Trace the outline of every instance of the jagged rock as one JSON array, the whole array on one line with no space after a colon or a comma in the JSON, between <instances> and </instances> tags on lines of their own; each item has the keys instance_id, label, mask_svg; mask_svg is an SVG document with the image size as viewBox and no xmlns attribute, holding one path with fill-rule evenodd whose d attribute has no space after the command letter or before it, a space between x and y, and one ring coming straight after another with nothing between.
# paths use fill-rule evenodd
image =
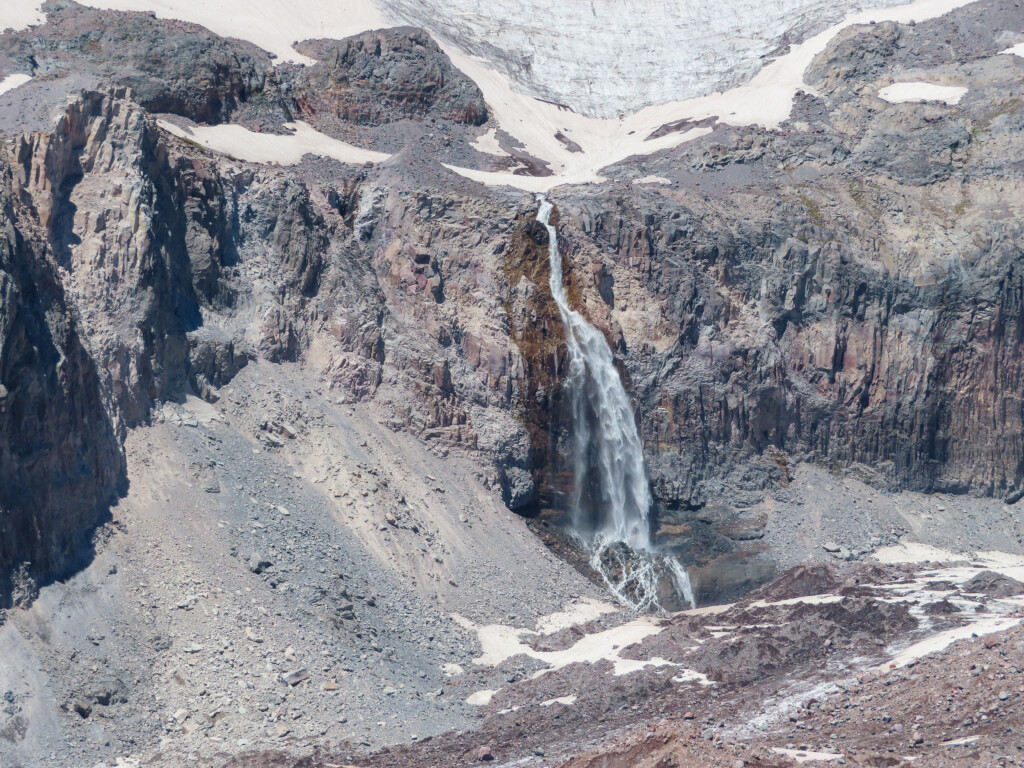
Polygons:
<instances>
[{"instance_id":1,"label":"jagged rock","mask_svg":"<svg viewBox=\"0 0 1024 768\"><path fill-rule=\"evenodd\" d=\"M307 680L310 679L310 674L305 668L288 673L282 674L281 680L291 687L294 687Z\"/></svg>"},{"instance_id":2,"label":"jagged rock","mask_svg":"<svg viewBox=\"0 0 1024 768\"><path fill-rule=\"evenodd\" d=\"M1024 583L1013 578L993 571L986 570L979 573L962 585L962 591L966 593L981 594L991 597L1012 597L1024 594Z\"/></svg>"},{"instance_id":3,"label":"jagged rock","mask_svg":"<svg viewBox=\"0 0 1024 768\"><path fill-rule=\"evenodd\" d=\"M43 26L0 37L0 53L25 67L26 72L44 72L50 77L73 73L76 78L91 77L95 86L117 85L131 89L134 100L151 112L175 113L203 123L221 123L276 81L270 56L251 43L224 40L198 25L162 20L148 14L130 14L86 8L75 3L51 2L47 4L47 21Z\"/></svg>"},{"instance_id":4,"label":"jagged rock","mask_svg":"<svg viewBox=\"0 0 1024 768\"><path fill-rule=\"evenodd\" d=\"M487 120L487 108L479 88L456 68L428 34L422 30L409 27L367 32L341 41L319 40L307 41L299 45L299 51L316 59L317 63L301 70L290 87L296 113L322 127L336 121L370 125L377 125L403 119L436 117L479 126Z\"/></svg>"},{"instance_id":5,"label":"jagged rock","mask_svg":"<svg viewBox=\"0 0 1024 768\"><path fill-rule=\"evenodd\" d=\"M260 554L253 552L248 559L248 564L249 568L253 573L260 574L272 566L272 562Z\"/></svg>"}]
</instances>

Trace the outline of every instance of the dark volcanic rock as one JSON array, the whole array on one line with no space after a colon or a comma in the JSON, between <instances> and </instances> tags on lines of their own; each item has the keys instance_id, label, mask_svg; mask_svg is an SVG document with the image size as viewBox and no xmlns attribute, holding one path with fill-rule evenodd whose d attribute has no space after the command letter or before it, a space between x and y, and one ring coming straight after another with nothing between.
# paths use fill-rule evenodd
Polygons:
<instances>
[{"instance_id":1,"label":"dark volcanic rock","mask_svg":"<svg viewBox=\"0 0 1024 768\"><path fill-rule=\"evenodd\" d=\"M178 114L203 123L221 123L252 97L262 95L265 88L277 81L270 55L250 43L222 38L197 25L157 19L153 15L93 10L75 4L54 1L46 4L47 24L0 38L0 55L34 76L58 76L73 70L77 75L92 74L97 85L131 87L134 100L150 111Z\"/></svg>"},{"instance_id":2,"label":"dark volcanic rock","mask_svg":"<svg viewBox=\"0 0 1024 768\"><path fill-rule=\"evenodd\" d=\"M1011 597L1024 594L1024 583L1005 575L986 570L979 573L962 586L962 592L976 594L983 594L989 597Z\"/></svg>"},{"instance_id":3,"label":"dark volcanic rock","mask_svg":"<svg viewBox=\"0 0 1024 768\"><path fill-rule=\"evenodd\" d=\"M101 395L101 383L94 363L83 346L79 328L44 242L35 238L11 192L12 175L4 157L0 156L0 607L34 597L34 583L59 576L83 561L88 552L87 534L102 521L125 476L125 461Z\"/></svg>"},{"instance_id":4,"label":"dark volcanic rock","mask_svg":"<svg viewBox=\"0 0 1024 768\"><path fill-rule=\"evenodd\" d=\"M300 70L295 76L291 91L297 114L319 124L336 120L364 125L378 125L404 119L440 118L479 126L487 120L487 108L478 87L452 65L449 59L425 31L414 28L396 28L364 33L341 41L319 40L305 42L298 47L301 52L318 60L315 65Z\"/></svg>"}]
</instances>

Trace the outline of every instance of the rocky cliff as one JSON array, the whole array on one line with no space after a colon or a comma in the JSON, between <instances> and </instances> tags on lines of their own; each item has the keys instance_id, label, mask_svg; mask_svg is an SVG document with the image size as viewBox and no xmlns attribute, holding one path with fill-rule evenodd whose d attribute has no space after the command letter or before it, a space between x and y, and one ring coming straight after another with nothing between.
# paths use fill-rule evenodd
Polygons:
<instances>
[{"instance_id":1,"label":"rocky cliff","mask_svg":"<svg viewBox=\"0 0 1024 768\"><path fill-rule=\"evenodd\" d=\"M801 97L792 119L778 131L724 128L681 148L606 169L618 182L560 190L554 195L572 302L607 334L633 395L661 525L691 560L746 546L759 520L735 512L787 487L795 467L805 462L859 474L877 487L1015 497L1022 486L1019 261L1023 235L1012 199L1020 189L1019 57L999 56L999 40L953 45L982 24L978 5L917 26L878 25L845 33L807 72L821 95ZM413 433L441 456L453 450L480 462L480 476L511 508L531 515L560 508L568 483L561 381L566 348L548 291L545 234L532 222L536 203L528 196L471 184L436 165L428 143L411 145L378 167L355 168L309 160L291 168L249 165L168 136L148 113L156 108L211 122L238 116L302 114L337 134L378 122L475 123L487 118L479 93L423 34L409 28L303 45L320 62L306 69L270 70L263 54L185 24L55 5L36 67L69 70L77 60L96 73L148 71L140 91L90 91L72 101L54 129L11 139L8 162L12 195L24 212L10 224L51 271L93 375L113 435L147 421L152 405L194 391L210 401L253 358L300 364L344 401L372 401L390 428ZM877 96L880 87L902 77L971 83L961 104L890 104ZM178 76L173 62L152 65L155 41L180 36L205 50L198 75ZM985 23L1012 24L1017 5L996 0L984 5ZM4 38L11 60L25 60L32 32ZM727 505L718 517L699 511L710 503ZM116 466L101 485L107 495L116 484ZM631 183L642 174L668 183Z\"/></svg>"}]
</instances>

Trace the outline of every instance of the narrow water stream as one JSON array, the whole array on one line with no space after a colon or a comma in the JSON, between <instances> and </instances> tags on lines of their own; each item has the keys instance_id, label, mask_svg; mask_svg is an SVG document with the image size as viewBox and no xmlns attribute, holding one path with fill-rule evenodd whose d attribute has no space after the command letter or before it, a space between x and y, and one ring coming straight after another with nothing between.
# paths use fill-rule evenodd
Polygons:
<instances>
[{"instance_id":1,"label":"narrow water stream","mask_svg":"<svg viewBox=\"0 0 1024 768\"><path fill-rule=\"evenodd\" d=\"M652 546L649 515L652 503L640 439L631 405L605 336L579 313L571 309L564 283L563 266L555 227L549 223L553 205L540 195L537 219L549 233L550 289L561 316L567 341L569 370L565 380L572 416L572 459L574 486L570 507L573 531L591 551L591 563L615 598L637 611L659 607L658 584L668 577L679 596L692 606L694 602L689 576L674 556L658 554Z\"/></svg>"}]
</instances>

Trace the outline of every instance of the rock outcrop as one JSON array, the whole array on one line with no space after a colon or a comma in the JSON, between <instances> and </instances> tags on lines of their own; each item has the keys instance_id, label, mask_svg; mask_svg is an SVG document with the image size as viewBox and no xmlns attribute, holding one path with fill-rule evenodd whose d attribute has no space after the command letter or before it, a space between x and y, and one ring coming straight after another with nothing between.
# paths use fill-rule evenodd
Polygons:
<instances>
[{"instance_id":1,"label":"rock outcrop","mask_svg":"<svg viewBox=\"0 0 1024 768\"><path fill-rule=\"evenodd\" d=\"M46 582L88 561L90 531L107 516L108 506L124 482L125 466L120 444L103 401L99 371L83 345L80 325L72 311L56 267L16 197L10 166L0 160L0 608L33 599L38 582Z\"/></svg>"},{"instance_id":2,"label":"rock outcrop","mask_svg":"<svg viewBox=\"0 0 1024 768\"><path fill-rule=\"evenodd\" d=\"M226 40L197 25L158 19L148 14L96 10L53 0L46 4L47 24L0 38L0 60L7 59L10 66L37 77L76 77L81 85L107 87L114 85L132 89L134 100L150 112L176 114L203 123L223 123L251 100L262 101L266 90L275 90L278 81L269 54L247 42Z\"/></svg>"},{"instance_id":3,"label":"rock outcrop","mask_svg":"<svg viewBox=\"0 0 1024 768\"><path fill-rule=\"evenodd\" d=\"M290 91L296 114L318 125L338 121L371 126L406 119L439 118L472 125L480 125L487 121L487 107L477 85L454 67L428 33L417 28L396 28L364 33L341 41L323 40L306 41L297 47L301 52L317 60L315 64L296 73Z\"/></svg>"}]
</instances>

